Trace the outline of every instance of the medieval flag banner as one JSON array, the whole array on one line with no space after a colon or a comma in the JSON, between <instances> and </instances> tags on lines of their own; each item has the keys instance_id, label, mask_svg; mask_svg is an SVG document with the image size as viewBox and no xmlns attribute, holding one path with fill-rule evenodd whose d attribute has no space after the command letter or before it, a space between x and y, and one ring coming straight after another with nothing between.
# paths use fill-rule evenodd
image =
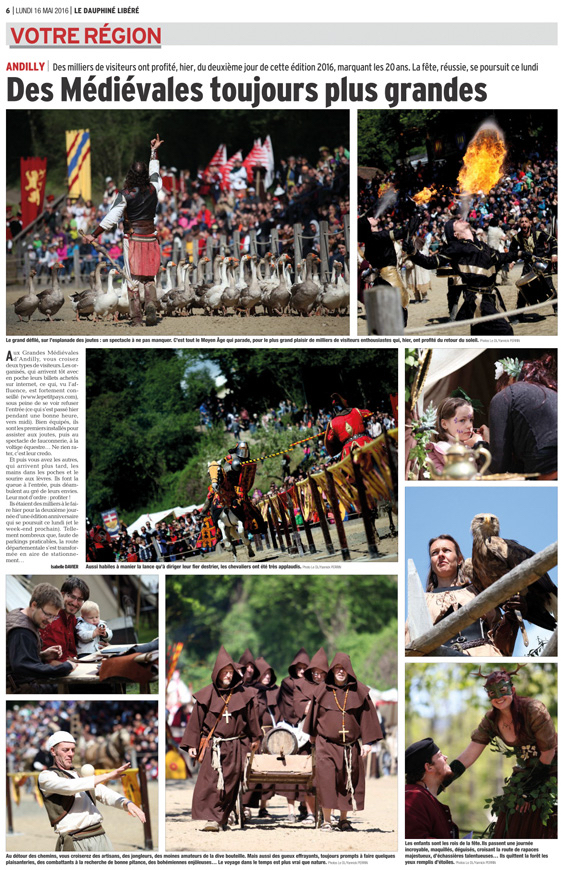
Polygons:
<instances>
[{"instance_id":1,"label":"medieval flag banner","mask_svg":"<svg viewBox=\"0 0 561 870\"><path fill-rule=\"evenodd\" d=\"M109 509L111 510L101 511L101 517L105 528L111 537L117 536L119 532L119 521L118 514L116 509Z\"/></svg>"},{"instance_id":2,"label":"medieval flag banner","mask_svg":"<svg viewBox=\"0 0 561 870\"><path fill-rule=\"evenodd\" d=\"M42 213L47 169L47 159L38 157L20 158L21 198L22 224L24 229L30 224Z\"/></svg>"},{"instance_id":3,"label":"medieval flag banner","mask_svg":"<svg viewBox=\"0 0 561 870\"><path fill-rule=\"evenodd\" d=\"M86 201L91 199L91 143L89 130L66 131L66 149L67 167L68 195L75 199L81 197Z\"/></svg>"}]
</instances>

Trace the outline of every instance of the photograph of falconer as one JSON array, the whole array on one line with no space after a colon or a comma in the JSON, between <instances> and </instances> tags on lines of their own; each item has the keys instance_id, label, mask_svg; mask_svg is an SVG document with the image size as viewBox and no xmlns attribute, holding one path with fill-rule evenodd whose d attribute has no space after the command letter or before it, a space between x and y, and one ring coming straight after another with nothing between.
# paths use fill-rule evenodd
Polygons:
<instances>
[{"instance_id":1,"label":"photograph of falconer","mask_svg":"<svg viewBox=\"0 0 561 870\"><path fill-rule=\"evenodd\" d=\"M147 326L155 326L157 322L156 308L158 303L156 291L155 277L160 269L161 257L155 225L158 195L162 187L158 150L163 143L158 134L151 140L150 163L137 161L132 164L125 179L125 185L118 193L109 211L93 232L84 238L91 244L105 231L114 227L123 219L125 232L123 244L125 270L128 281L129 308L132 326L142 325L142 306L139 285L144 285L144 312Z\"/></svg>"}]
</instances>

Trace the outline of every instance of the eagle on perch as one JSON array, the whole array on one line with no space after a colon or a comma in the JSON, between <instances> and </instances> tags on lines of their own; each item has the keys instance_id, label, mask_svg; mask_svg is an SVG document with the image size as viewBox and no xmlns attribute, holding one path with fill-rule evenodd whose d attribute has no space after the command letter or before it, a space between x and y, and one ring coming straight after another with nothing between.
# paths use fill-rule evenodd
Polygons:
<instances>
[{"instance_id":1,"label":"eagle on perch","mask_svg":"<svg viewBox=\"0 0 561 870\"><path fill-rule=\"evenodd\" d=\"M472 560L473 574L473 584L477 591L481 592L503 577L512 569L534 555L534 551L513 540L500 537L500 524L496 515L481 513L474 517L471 524L471 530L473 537ZM523 607L523 616L531 623L551 631L555 630L557 623L557 588L547 573L519 592Z\"/></svg>"}]
</instances>

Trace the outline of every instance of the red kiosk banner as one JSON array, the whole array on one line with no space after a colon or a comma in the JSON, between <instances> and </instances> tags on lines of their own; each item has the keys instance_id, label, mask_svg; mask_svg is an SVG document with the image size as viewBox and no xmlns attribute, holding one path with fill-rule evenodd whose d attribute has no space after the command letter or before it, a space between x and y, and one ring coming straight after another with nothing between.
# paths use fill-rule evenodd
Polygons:
<instances>
[{"instance_id":1,"label":"red kiosk banner","mask_svg":"<svg viewBox=\"0 0 561 870\"><path fill-rule=\"evenodd\" d=\"M38 157L26 158L21 157L20 162L22 223L24 229L30 224L42 213L46 180L47 166L47 159Z\"/></svg>"}]
</instances>

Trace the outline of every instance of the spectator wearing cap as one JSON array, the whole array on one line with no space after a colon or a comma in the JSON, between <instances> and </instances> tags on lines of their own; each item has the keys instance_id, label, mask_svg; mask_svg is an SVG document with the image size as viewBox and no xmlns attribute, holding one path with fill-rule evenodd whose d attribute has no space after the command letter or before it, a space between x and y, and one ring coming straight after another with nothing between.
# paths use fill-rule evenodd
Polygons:
<instances>
[{"instance_id":1,"label":"spectator wearing cap","mask_svg":"<svg viewBox=\"0 0 561 870\"><path fill-rule=\"evenodd\" d=\"M455 839L459 837L458 826L453 822L449 807L441 803L437 798L438 791L454 778L454 772L447 762L447 758L431 738L425 738L410 745L405 752L405 771L406 775L405 798L405 839Z\"/></svg>"},{"instance_id":2,"label":"spectator wearing cap","mask_svg":"<svg viewBox=\"0 0 561 870\"><path fill-rule=\"evenodd\" d=\"M79 776L73 765L76 743L74 736L66 731L57 731L48 738L46 746L52 757L52 766L39 774L38 783L50 823L58 835L55 852L102 852L113 851L113 847L102 826L103 818L97 806L99 803L125 810L130 815L145 823L145 814L132 801L104 785L110 780L120 778L131 765L128 763L102 774Z\"/></svg>"}]
</instances>

